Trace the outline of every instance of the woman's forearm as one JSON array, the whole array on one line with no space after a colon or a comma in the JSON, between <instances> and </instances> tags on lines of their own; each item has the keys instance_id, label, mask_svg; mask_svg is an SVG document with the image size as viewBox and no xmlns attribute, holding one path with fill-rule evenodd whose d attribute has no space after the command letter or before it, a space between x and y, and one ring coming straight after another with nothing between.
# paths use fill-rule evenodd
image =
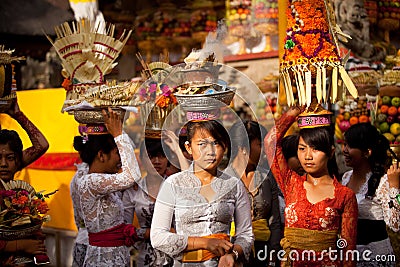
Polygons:
<instances>
[{"instance_id":1,"label":"woman's forearm","mask_svg":"<svg viewBox=\"0 0 400 267\"><path fill-rule=\"evenodd\" d=\"M32 144L32 146L24 150L23 153L22 165L21 168L23 168L27 166L36 160L46 152L49 148L49 144L47 140L40 130L26 117L22 111L12 114L12 116L21 126L26 132Z\"/></svg>"}]
</instances>

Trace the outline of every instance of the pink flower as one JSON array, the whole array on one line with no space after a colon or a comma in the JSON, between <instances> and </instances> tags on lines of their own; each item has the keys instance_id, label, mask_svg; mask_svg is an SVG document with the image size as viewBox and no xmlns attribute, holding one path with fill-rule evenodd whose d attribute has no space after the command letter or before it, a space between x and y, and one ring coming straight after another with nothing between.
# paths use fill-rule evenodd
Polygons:
<instances>
[{"instance_id":1,"label":"pink flower","mask_svg":"<svg viewBox=\"0 0 400 267\"><path fill-rule=\"evenodd\" d=\"M146 88L141 88L139 91L139 95L144 98L147 96L147 92Z\"/></svg>"},{"instance_id":2,"label":"pink flower","mask_svg":"<svg viewBox=\"0 0 400 267\"><path fill-rule=\"evenodd\" d=\"M1 189L0 194L3 198L7 197L11 197L16 195L16 192L12 190L2 190Z\"/></svg>"},{"instance_id":3,"label":"pink flower","mask_svg":"<svg viewBox=\"0 0 400 267\"><path fill-rule=\"evenodd\" d=\"M149 84L149 88L148 90L150 94L155 93L157 89L157 83L153 82Z\"/></svg>"},{"instance_id":4,"label":"pink flower","mask_svg":"<svg viewBox=\"0 0 400 267\"><path fill-rule=\"evenodd\" d=\"M163 84L159 86L161 87L160 88L162 92L162 95L167 96L167 97L171 95L172 92L171 91L168 86L169 85Z\"/></svg>"}]
</instances>

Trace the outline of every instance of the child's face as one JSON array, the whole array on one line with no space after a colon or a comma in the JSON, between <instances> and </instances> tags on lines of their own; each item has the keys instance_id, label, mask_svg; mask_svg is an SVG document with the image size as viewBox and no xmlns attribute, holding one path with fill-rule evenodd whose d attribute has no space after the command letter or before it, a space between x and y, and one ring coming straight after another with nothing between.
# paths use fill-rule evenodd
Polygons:
<instances>
[{"instance_id":1,"label":"child's face","mask_svg":"<svg viewBox=\"0 0 400 267\"><path fill-rule=\"evenodd\" d=\"M0 144L0 178L4 180L3 181L7 182L13 179L15 174L18 170L18 162L16 154L11 150L8 144Z\"/></svg>"},{"instance_id":2,"label":"child's face","mask_svg":"<svg viewBox=\"0 0 400 267\"><path fill-rule=\"evenodd\" d=\"M197 129L193 136L190 144L186 144L186 148L188 152L192 155L193 159L195 165L200 168L207 171L216 171L218 166L222 160L224 155L225 149L223 145L220 141L215 139L207 130Z\"/></svg>"}]
</instances>

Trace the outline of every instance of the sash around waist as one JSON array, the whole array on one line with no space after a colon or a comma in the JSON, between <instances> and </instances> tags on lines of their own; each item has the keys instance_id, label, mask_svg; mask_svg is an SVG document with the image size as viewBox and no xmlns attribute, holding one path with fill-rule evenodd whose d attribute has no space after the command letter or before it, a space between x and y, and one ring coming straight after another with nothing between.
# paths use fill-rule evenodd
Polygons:
<instances>
[{"instance_id":1,"label":"sash around waist","mask_svg":"<svg viewBox=\"0 0 400 267\"><path fill-rule=\"evenodd\" d=\"M217 256L208 250L200 249L201 250L197 250L186 252L184 254L182 260L183 263L198 262L203 262L211 259L217 257ZM230 240L230 239L229 235L221 233L217 233L212 235L204 236L200 237L203 238L211 238L224 239L228 241Z\"/></svg>"},{"instance_id":2,"label":"sash around waist","mask_svg":"<svg viewBox=\"0 0 400 267\"><path fill-rule=\"evenodd\" d=\"M91 246L106 247L133 246L134 242L138 240L138 236L137 236L135 227L130 224L121 224L114 227L110 228L106 230L95 233L88 233L89 239L89 243Z\"/></svg>"},{"instance_id":3,"label":"sash around waist","mask_svg":"<svg viewBox=\"0 0 400 267\"><path fill-rule=\"evenodd\" d=\"M330 248L336 248L336 243L338 236L338 230L332 230L322 231L299 228L285 227L284 232L284 237L281 241L282 248L286 250L287 248L294 249L310 250L319 251L327 250Z\"/></svg>"},{"instance_id":4,"label":"sash around waist","mask_svg":"<svg viewBox=\"0 0 400 267\"><path fill-rule=\"evenodd\" d=\"M365 245L370 243L379 241L384 240L388 238L388 235L386 230L386 226L385 221L381 220L380 220L358 219L357 232L357 245Z\"/></svg>"}]
</instances>

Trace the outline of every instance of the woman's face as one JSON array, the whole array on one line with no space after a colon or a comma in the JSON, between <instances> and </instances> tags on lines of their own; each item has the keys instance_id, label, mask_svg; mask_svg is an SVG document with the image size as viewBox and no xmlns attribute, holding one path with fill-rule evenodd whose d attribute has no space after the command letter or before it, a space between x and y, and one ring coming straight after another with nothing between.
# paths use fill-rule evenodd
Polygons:
<instances>
[{"instance_id":1,"label":"woman's face","mask_svg":"<svg viewBox=\"0 0 400 267\"><path fill-rule=\"evenodd\" d=\"M307 144L305 142L302 137L300 137L298 147L298 158L305 172L310 174L314 176L323 175L328 172L328 162L329 158L324 152L314 149L316 148L311 147Z\"/></svg>"},{"instance_id":2,"label":"woman's face","mask_svg":"<svg viewBox=\"0 0 400 267\"><path fill-rule=\"evenodd\" d=\"M257 139L253 139L250 143L250 153L248 165L249 164L256 166L258 165L260 161L260 157L262 154L262 145L261 140Z\"/></svg>"},{"instance_id":3,"label":"woman's face","mask_svg":"<svg viewBox=\"0 0 400 267\"><path fill-rule=\"evenodd\" d=\"M0 178L4 180L3 181L7 182L11 180L13 180L15 174L18 170L18 161L17 156L10 148L8 144L0 144Z\"/></svg>"},{"instance_id":4,"label":"woman's face","mask_svg":"<svg viewBox=\"0 0 400 267\"><path fill-rule=\"evenodd\" d=\"M150 157L150 161L154 169L159 175L163 177L165 175L168 165L168 160L166 156L161 153L158 153L155 155L148 156ZM149 168L149 170L152 170L153 168ZM154 171L149 171L152 172Z\"/></svg>"},{"instance_id":5,"label":"woman's face","mask_svg":"<svg viewBox=\"0 0 400 267\"><path fill-rule=\"evenodd\" d=\"M207 171L216 171L218 166L222 160L224 155L225 149L223 145L220 141L215 139L207 130L197 129L194 134L191 140L191 143L185 145L188 152L192 155L195 166Z\"/></svg>"},{"instance_id":6,"label":"woman's face","mask_svg":"<svg viewBox=\"0 0 400 267\"><path fill-rule=\"evenodd\" d=\"M342 148L343 154L345 161L346 166L351 167L359 166L362 161L367 159L364 152L361 150L357 148L351 148L345 141Z\"/></svg>"},{"instance_id":7,"label":"woman's face","mask_svg":"<svg viewBox=\"0 0 400 267\"><path fill-rule=\"evenodd\" d=\"M122 167L121 160L119 153L118 148L114 148L107 154L104 153L105 161L104 160L106 172L107 173L111 174L118 173Z\"/></svg>"}]
</instances>

